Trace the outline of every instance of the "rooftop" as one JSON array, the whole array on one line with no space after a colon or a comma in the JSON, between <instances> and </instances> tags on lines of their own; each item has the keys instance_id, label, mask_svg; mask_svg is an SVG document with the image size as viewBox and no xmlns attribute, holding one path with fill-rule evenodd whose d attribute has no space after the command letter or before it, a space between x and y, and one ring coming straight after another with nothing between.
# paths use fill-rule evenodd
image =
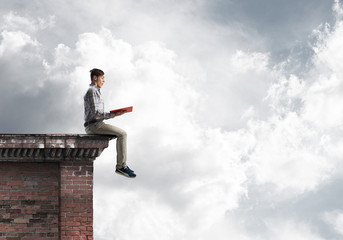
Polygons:
<instances>
[{"instance_id":1,"label":"rooftop","mask_svg":"<svg viewBox=\"0 0 343 240\"><path fill-rule=\"evenodd\" d=\"M116 136L100 135L74 134L0 134L0 161L12 161L19 162L17 161L34 162L44 162L76 160L87 160L91 159L93 160L100 155L105 148L108 147L108 141Z\"/></svg>"}]
</instances>

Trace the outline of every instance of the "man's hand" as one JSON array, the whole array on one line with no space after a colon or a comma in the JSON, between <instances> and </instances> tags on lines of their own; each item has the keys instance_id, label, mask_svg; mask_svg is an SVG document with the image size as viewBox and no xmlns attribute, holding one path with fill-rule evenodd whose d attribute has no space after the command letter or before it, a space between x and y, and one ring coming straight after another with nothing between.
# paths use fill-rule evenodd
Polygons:
<instances>
[{"instance_id":1,"label":"man's hand","mask_svg":"<svg viewBox=\"0 0 343 240\"><path fill-rule=\"evenodd\" d=\"M119 111L115 113L111 113L111 116L112 118L123 115L123 114L127 112L124 110L120 110L122 111Z\"/></svg>"}]
</instances>

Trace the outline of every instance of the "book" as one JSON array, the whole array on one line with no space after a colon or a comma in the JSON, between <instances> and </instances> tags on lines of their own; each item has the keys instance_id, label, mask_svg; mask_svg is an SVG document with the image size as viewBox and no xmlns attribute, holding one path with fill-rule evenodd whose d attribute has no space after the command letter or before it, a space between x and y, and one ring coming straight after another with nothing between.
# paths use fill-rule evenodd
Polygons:
<instances>
[{"instance_id":1,"label":"book","mask_svg":"<svg viewBox=\"0 0 343 240\"><path fill-rule=\"evenodd\" d=\"M111 110L110 113L115 113L121 111L125 111L125 113L132 112L133 110L133 106L129 106L131 107L120 108L120 109Z\"/></svg>"}]
</instances>

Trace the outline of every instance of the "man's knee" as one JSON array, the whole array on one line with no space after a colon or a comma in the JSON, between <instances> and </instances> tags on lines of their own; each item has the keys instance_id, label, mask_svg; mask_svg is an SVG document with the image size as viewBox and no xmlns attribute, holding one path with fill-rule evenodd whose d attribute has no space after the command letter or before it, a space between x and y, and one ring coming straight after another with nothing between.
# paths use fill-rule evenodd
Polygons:
<instances>
[{"instance_id":1,"label":"man's knee","mask_svg":"<svg viewBox=\"0 0 343 240\"><path fill-rule=\"evenodd\" d=\"M125 138L127 138L127 134L126 131L122 130L120 134L120 137Z\"/></svg>"}]
</instances>

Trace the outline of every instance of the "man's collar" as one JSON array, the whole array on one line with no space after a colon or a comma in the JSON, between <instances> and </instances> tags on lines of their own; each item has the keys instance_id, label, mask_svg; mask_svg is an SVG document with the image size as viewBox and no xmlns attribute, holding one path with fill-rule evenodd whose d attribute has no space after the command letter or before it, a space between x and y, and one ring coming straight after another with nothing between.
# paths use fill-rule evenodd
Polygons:
<instances>
[{"instance_id":1,"label":"man's collar","mask_svg":"<svg viewBox=\"0 0 343 240\"><path fill-rule=\"evenodd\" d=\"M99 92L100 90L100 88L98 87L92 83L91 82L90 87L95 87Z\"/></svg>"},{"instance_id":2,"label":"man's collar","mask_svg":"<svg viewBox=\"0 0 343 240\"><path fill-rule=\"evenodd\" d=\"M98 89L100 89L94 84L92 83L88 86L94 87Z\"/></svg>"}]
</instances>

